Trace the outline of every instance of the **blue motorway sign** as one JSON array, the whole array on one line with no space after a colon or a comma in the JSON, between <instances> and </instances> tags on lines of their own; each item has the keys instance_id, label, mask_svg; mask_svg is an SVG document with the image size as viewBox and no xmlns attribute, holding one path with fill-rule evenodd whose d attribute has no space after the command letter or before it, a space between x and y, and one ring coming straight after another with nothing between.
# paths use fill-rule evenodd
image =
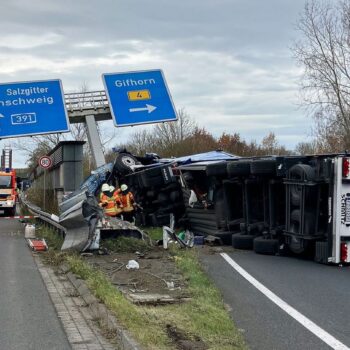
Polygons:
<instances>
[{"instance_id":1,"label":"blue motorway sign","mask_svg":"<svg viewBox=\"0 0 350 350\"><path fill-rule=\"evenodd\" d=\"M63 132L69 131L69 125L61 81L59 80L48 80L46 81L20 82L14 83L6 83L0 84L0 139L4 138L52 133Z\"/></svg>"},{"instance_id":2,"label":"blue motorway sign","mask_svg":"<svg viewBox=\"0 0 350 350\"><path fill-rule=\"evenodd\" d=\"M102 75L108 98L112 116L116 126L123 126L161 122L168 121L173 121L177 119L177 115L165 79L161 70L151 70L147 71L143 71L119 73L111 73Z\"/></svg>"}]
</instances>

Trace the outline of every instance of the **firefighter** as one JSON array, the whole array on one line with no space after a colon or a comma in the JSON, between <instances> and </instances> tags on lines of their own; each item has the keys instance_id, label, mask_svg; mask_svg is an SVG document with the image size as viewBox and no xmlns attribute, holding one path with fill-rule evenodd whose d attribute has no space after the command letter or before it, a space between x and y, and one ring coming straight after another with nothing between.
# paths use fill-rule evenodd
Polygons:
<instances>
[{"instance_id":1,"label":"firefighter","mask_svg":"<svg viewBox=\"0 0 350 350\"><path fill-rule=\"evenodd\" d=\"M123 210L123 205L121 199L121 189L114 189L116 188L112 185L111 185L109 190L112 194L114 198L115 202L116 216L118 216L122 214Z\"/></svg>"},{"instance_id":2,"label":"firefighter","mask_svg":"<svg viewBox=\"0 0 350 350\"><path fill-rule=\"evenodd\" d=\"M121 192L120 196L123 207L123 219L127 221L132 222L134 218L135 203L133 194L129 191L128 187L126 184L122 184L120 188Z\"/></svg>"},{"instance_id":3,"label":"firefighter","mask_svg":"<svg viewBox=\"0 0 350 350\"><path fill-rule=\"evenodd\" d=\"M102 185L101 190L100 197L100 201L99 206L103 207L105 215L111 216L113 217L117 215L117 212L115 204L115 198L111 192L110 191L110 186L106 183Z\"/></svg>"}]
</instances>

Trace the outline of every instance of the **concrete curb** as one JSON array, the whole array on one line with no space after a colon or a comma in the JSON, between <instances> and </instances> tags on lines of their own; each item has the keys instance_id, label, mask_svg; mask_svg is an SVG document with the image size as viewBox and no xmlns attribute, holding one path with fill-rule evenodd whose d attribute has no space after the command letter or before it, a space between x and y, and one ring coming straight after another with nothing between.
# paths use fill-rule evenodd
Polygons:
<instances>
[{"instance_id":1,"label":"concrete curb","mask_svg":"<svg viewBox=\"0 0 350 350\"><path fill-rule=\"evenodd\" d=\"M118 348L122 350L143 350L137 342L130 336L129 332L121 327L116 319L104 304L100 303L98 299L91 293L84 280L77 278L69 269L65 264L60 269L61 272L66 274L67 277L89 308L94 318L99 321L110 330L115 331L117 335L117 340Z\"/></svg>"}]
</instances>

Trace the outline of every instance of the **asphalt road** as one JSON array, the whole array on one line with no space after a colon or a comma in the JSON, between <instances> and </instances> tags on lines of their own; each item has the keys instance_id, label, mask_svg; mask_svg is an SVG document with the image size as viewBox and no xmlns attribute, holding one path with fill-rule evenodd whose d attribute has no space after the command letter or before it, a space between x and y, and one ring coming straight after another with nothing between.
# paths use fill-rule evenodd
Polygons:
<instances>
[{"instance_id":1,"label":"asphalt road","mask_svg":"<svg viewBox=\"0 0 350 350\"><path fill-rule=\"evenodd\" d=\"M23 234L23 226L16 220L6 220L0 218L0 279L1 283L0 292L0 349L22 350L26 350L30 349L37 350L47 349L52 350L56 349L59 350L71 349L66 336L35 263L30 251L27 246Z\"/></svg>"},{"instance_id":2,"label":"asphalt road","mask_svg":"<svg viewBox=\"0 0 350 350\"><path fill-rule=\"evenodd\" d=\"M350 349L350 266L342 268L317 264L311 261L307 261L289 257L266 256L258 255L250 251L232 251L227 254L252 276L284 301L315 323ZM231 314L238 328L242 330L250 349L269 350L305 349L312 350L332 349L332 348L295 320L251 284L226 262L220 254L213 255L202 255L203 265L222 293L225 301L231 309Z\"/></svg>"}]
</instances>

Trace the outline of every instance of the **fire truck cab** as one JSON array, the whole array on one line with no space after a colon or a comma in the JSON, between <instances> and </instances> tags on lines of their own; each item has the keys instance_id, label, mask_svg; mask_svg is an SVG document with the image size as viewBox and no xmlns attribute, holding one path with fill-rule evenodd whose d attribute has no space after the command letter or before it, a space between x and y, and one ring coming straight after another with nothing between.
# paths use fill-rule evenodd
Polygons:
<instances>
[{"instance_id":1,"label":"fire truck cab","mask_svg":"<svg viewBox=\"0 0 350 350\"><path fill-rule=\"evenodd\" d=\"M10 216L14 216L16 212L17 193L16 172L14 169L7 169L0 170L0 210L4 211L4 213Z\"/></svg>"}]
</instances>

